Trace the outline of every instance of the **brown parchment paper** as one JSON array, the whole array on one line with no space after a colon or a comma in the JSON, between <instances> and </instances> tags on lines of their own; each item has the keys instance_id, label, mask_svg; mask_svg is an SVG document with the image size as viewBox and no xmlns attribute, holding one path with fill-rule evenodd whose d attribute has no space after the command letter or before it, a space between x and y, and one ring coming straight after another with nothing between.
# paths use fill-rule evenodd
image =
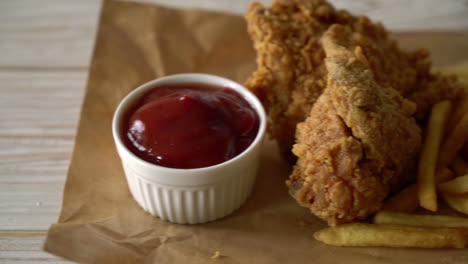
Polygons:
<instances>
[{"instance_id":1,"label":"brown parchment paper","mask_svg":"<svg viewBox=\"0 0 468 264\"><path fill-rule=\"evenodd\" d=\"M186 72L205 72L219 75L243 82L255 67L255 55L242 17L203 11L174 10L155 6L113 1L105 1L103 9L75 146L63 196L63 207L57 224L51 226L44 246L46 251L74 261L85 263L357 263L468 263L468 252L464 250L437 250L370 248L342 248L326 246L314 240L312 234L327 225L300 206L288 195L284 182L291 169L279 158L275 144L269 141L264 144L260 171L252 195L242 207L230 216L215 222L199 225L180 225L167 223L144 212L131 197L113 141L111 131L111 121L113 113L120 100L133 89L144 82L164 75ZM210 259L216 251L220 251L221 259Z\"/></svg>"}]
</instances>

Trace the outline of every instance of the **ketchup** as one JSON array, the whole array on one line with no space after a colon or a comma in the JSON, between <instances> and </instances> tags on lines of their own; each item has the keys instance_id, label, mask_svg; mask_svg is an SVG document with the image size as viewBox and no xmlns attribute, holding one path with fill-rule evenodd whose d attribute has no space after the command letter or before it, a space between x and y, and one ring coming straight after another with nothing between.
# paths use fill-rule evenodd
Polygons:
<instances>
[{"instance_id":1,"label":"ketchup","mask_svg":"<svg viewBox=\"0 0 468 264\"><path fill-rule=\"evenodd\" d=\"M186 84L157 87L147 92L130 110L124 118L122 128L122 137L127 148L140 158L154 164L167 167L188 169L205 167L215 165L231 159L241 153L252 143L256 136L259 128L259 117L255 111L244 98L231 88L207 86L203 84Z\"/></svg>"}]
</instances>

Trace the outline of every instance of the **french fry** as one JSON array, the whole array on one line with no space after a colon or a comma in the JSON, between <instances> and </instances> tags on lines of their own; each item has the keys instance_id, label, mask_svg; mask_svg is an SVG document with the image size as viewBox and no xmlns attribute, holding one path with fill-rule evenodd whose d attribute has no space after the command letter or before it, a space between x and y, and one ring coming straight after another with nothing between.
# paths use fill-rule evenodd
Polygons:
<instances>
[{"instance_id":1,"label":"french fry","mask_svg":"<svg viewBox=\"0 0 468 264\"><path fill-rule=\"evenodd\" d=\"M416 210L419 206L418 196L417 189L417 184L412 184L407 187L398 193L392 196L385 202L383 206L383 210L388 211L407 213L411 213ZM436 182L439 183L448 181L454 177L453 172L447 168L437 169L436 176Z\"/></svg>"},{"instance_id":2,"label":"french fry","mask_svg":"<svg viewBox=\"0 0 468 264\"><path fill-rule=\"evenodd\" d=\"M468 173L467 175L458 177L452 180L438 185L438 190L442 192L450 193L455 194L463 194L468 193Z\"/></svg>"},{"instance_id":3,"label":"french fry","mask_svg":"<svg viewBox=\"0 0 468 264\"><path fill-rule=\"evenodd\" d=\"M447 204L453 209L464 214L468 215L468 195L457 195L446 193L441 193L442 197Z\"/></svg>"},{"instance_id":4,"label":"french fry","mask_svg":"<svg viewBox=\"0 0 468 264\"><path fill-rule=\"evenodd\" d=\"M451 116L448 121L447 127L447 131L452 131L460 121L463 118L464 114L468 113L468 98L465 98L456 103L456 107L454 107L454 110Z\"/></svg>"},{"instance_id":5,"label":"french fry","mask_svg":"<svg viewBox=\"0 0 468 264\"><path fill-rule=\"evenodd\" d=\"M468 228L468 218L450 216L436 215L417 215L400 213L392 212L381 211L374 216L373 221L376 224L384 224L399 225L410 226L433 227L463 228Z\"/></svg>"},{"instance_id":6,"label":"french fry","mask_svg":"<svg viewBox=\"0 0 468 264\"><path fill-rule=\"evenodd\" d=\"M427 134L424 143L418 166L418 195L419 203L422 207L432 211L437 211L437 199L435 179L435 172L441 139L444 133L444 129L451 107L451 102L446 100L433 105L427 129ZM447 166L439 166L443 168Z\"/></svg>"},{"instance_id":7,"label":"french fry","mask_svg":"<svg viewBox=\"0 0 468 264\"><path fill-rule=\"evenodd\" d=\"M435 228L404 226L368 224L358 223L351 223L328 228L319 231L314 234L315 239L329 245L340 246L373 246L396 247L436 248L462 248L468 244L467 237L461 229L447 228Z\"/></svg>"},{"instance_id":8,"label":"french fry","mask_svg":"<svg viewBox=\"0 0 468 264\"><path fill-rule=\"evenodd\" d=\"M468 138L468 112L463 117L443 143L441 147L441 153L440 151L438 166L444 167L450 164L455 158L457 154L461 149L467 140Z\"/></svg>"},{"instance_id":9,"label":"french fry","mask_svg":"<svg viewBox=\"0 0 468 264\"><path fill-rule=\"evenodd\" d=\"M457 156L454 160L451 165L451 167L454 171L457 176L461 176L467 174L468 174L468 164L464 159L459 156Z\"/></svg>"},{"instance_id":10,"label":"french fry","mask_svg":"<svg viewBox=\"0 0 468 264\"><path fill-rule=\"evenodd\" d=\"M440 72L446 74L455 74L459 76L467 76L468 78L468 64L466 63L463 64L451 66L441 67L435 68L435 69L436 72Z\"/></svg>"},{"instance_id":11,"label":"french fry","mask_svg":"<svg viewBox=\"0 0 468 264\"><path fill-rule=\"evenodd\" d=\"M439 72L445 74L456 74L458 77L459 81L463 83L468 84L468 67L466 64L462 64L462 65L447 67L436 69L436 72Z\"/></svg>"}]
</instances>

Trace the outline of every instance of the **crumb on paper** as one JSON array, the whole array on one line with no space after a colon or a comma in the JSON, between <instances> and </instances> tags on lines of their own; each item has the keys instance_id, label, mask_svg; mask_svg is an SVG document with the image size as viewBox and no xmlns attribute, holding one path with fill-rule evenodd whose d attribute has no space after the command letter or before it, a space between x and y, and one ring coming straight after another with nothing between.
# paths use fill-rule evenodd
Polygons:
<instances>
[{"instance_id":1,"label":"crumb on paper","mask_svg":"<svg viewBox=\"0 0 468 264\"><path fill-rule=\"evenodd\" d=\"M212 257L210 258L213 259L218 259L222 257L220 251L216 251Z\"/></svg>"}]
</instances>

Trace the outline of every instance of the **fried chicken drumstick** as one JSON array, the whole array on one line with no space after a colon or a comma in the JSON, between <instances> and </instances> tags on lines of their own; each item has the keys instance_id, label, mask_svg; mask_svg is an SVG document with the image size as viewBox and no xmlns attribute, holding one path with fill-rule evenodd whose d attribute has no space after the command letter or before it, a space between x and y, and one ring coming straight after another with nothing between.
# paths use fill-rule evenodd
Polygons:
<instances>
[{"instance_id":1,"label":"fried chicken drumstick","mask_svg":"<svg viewBox=\"0 0 468 264\"><path fill-rule=\"evenodd\" d=\"M287 183L294 198L302 205L311 209L314 214L326 220L331 225L362 219L379 209L382 201L392 189L411 179L408 172L417 157L421 142L421 130L412 116L416 109L416 104L402 97L399 92L389 86L384 86L378 83L367 58L362 52L361 48L350 43L353 34L350 26L332 25L323 37L323 45L326 55L327 87L314 105L308 118L297 127L297 143L292 150L299 158L290 179Z\"/></svg>"}]
</instances>

